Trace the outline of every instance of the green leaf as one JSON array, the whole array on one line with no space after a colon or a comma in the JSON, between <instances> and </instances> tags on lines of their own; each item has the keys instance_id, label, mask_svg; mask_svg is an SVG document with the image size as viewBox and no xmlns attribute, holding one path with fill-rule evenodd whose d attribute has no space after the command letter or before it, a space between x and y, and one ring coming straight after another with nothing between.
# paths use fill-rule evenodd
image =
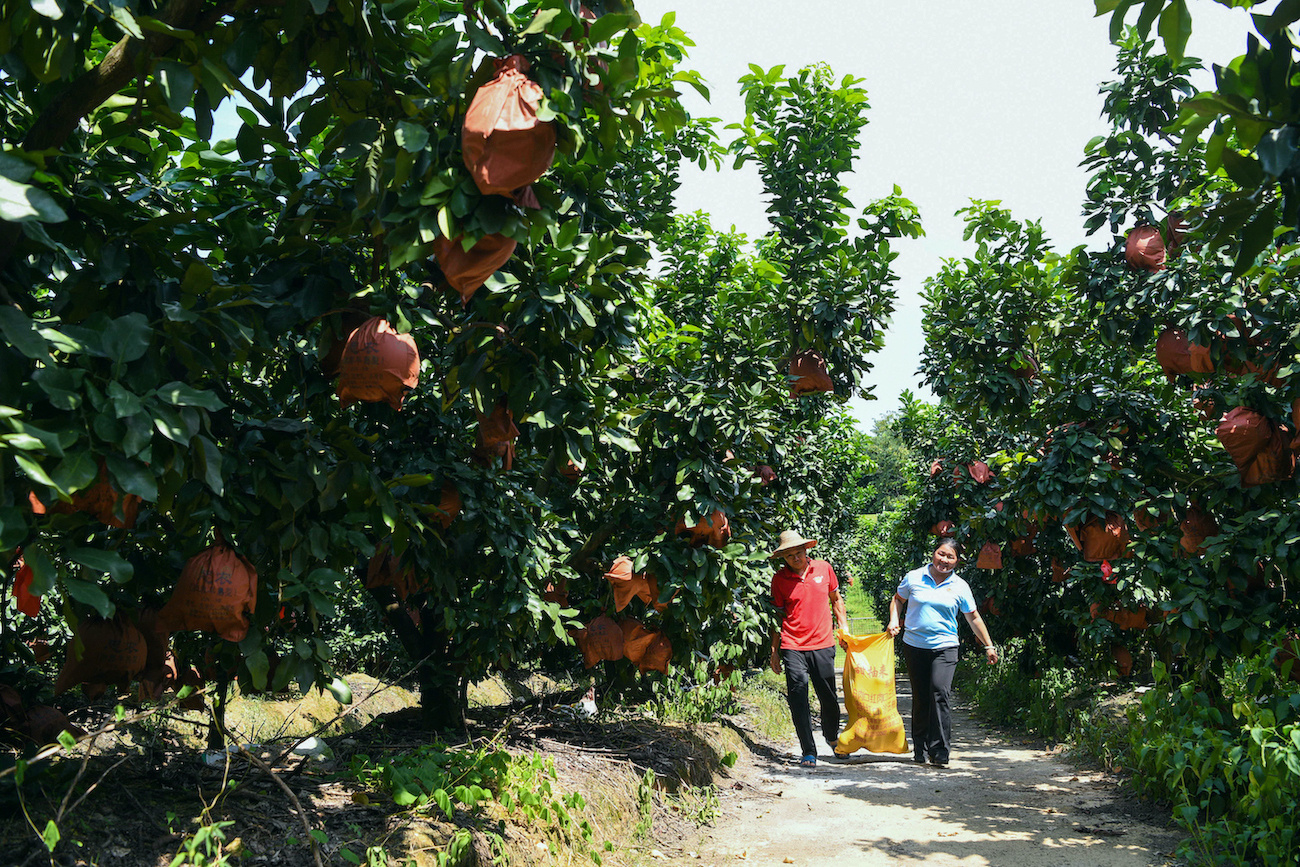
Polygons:
<instances>
[{"instance_id":1,"label":"green leaf","mask_svg":"<svg viewBox=\"0 0 1300 867\"><path fill-rule=\"evenodd\" d=\"M591 310L581 297L574 295L571 297L574 305L577 310L580 317L587 326L593 328L597 325Z\"/></svg>"},{"instance_id":2,"label":"green leaf","mask_svg":"<svg viewBox=\"0 0 1300 867\"><path fill-rule=\"evenodd\" d=\"M124 454L133 457L145 453L151 444L152 438L152 416L146 412L142 412L125 420L127 425L127 432L121 444Z\"/></svg>"},{"instance_id":3,"label":"green leaf","mask_svg":"<svg viewBox=\"0 0 1300 867\"><path fill-rule=\"evenodd\" d=\"M203 436L197 436L194 442L203 463L205 484L218 496L222 496L224 492L224 484L222 454L218 447L207 438Z\"/></svg>"},{"instance_id":4,"label":"green leaf","mask_svg":"<svg viewBox=\"0 0 1300 867\"><path fill-rule=\"evenodd\" d=\"M265 651L260 648L244 656L244 664L250 674L253 687L257 690L265 690L269 673L269 659Z\"/></svg>"},{"instance_id":5,"label":"green leaf","mask_svg":"<svg viewBox=\"0 0 1300 867\"><path fill-rule=\"evenodd\" d=\"M191 432L179 413L170 410L166 408L158 408L153 415L153 422L156 429L167 438L178 444L188 446L190 442Z\"/></svg>"},{"instance_id":6,"label":"green leaf","mask_svg":"<svg viewBox=\"0 0 1300 867\"><path fill-rule=\"evenodd\" d=\"M117 319L112 320L104 330L102 338L104 353L115 363L135 361L142 357L149 349L152 333L148 318L140 313L131 313Z\"/></svg>"},{"instance_id":7,"label":"green leaf","mask_svg":"<svg viewBox=\"0 0 1300 867\"><path fill-rule=\"evenodd\" d=\"M70 493L86 489L99 478L98 462L94 455L83 451L70 454L62 460L52 473L53 484L58 490Z\"/></svg>"},{"instance_id":8,"label":"green leaf","mask_svg":"<svg viewBox=\"0 0 1300 867\"><path fill-rule=\"evenodd\" d=\"M141 16L136 19L143 30L167 35L177 39L193 39L194 31L174 27L158 19L154 18Z\"/></svg>"},{"instance_id":9,"label":"green leaf","mask_svg":"<svg viewBox=\"0 0 1300 867\"><path fill-rule=\"evenodd\" d=\"M35 437L24 433L0 434L0 441L9 447L26 451L36 451L43 450L43 445L42 441Z\"/></svg>"},{"instance_id":10,"label":"green leaf","mask_svg":"<svg viewBox=\"0 0 1300 867\"><path fill-rule=\"evenodd\" d=\"M49 852L53 853L61 838L58 826L53 819L49 819L41 837L42 841ZM60 743L63 743L63 738L67 733L65 732L60 734ZM65 748L70 750L71 748L64 744Z\"/></svg>"},{"instance_id":11,"label":"green leaf","mask_svg":"<svg viewBox=\"0 0 1300 867\"><path fill-rule=\"evenodd\" d=\"M236 142L237 150L241 159L246 162L259 162L264 155L262 135L258 127L245 122L236 133Z\"/></svg>"},{"instance_id":12,"label":"green leaf","mask_svg":"<svg viewBox=\"0 0 1300 867\"><path fill-rule=\"evenodd\" d=\"M27 537L29 530L27 509L14 507L0 507L0 550L9 551L19 546Z\"/></svg>"},{"instance_id":13,"label":"green leaf","mask_svg":"<svg viewBox=\"0 0 1300 867\"><path fill-rule=\"evenodd\" d=\"M24 548L24 561L32 569L33 580L30 592L35 596L46 596L52 591L56 584L59 572L43 546L35 545L29 545Z\"/></svg>"},{"instance_id":14,"label":"green leaf","mask_svg":"<svg viewBox=\"0 0 1300 867\"><path fill-rule=\"evenodd\" d=\"M115 380L109 383L107 390L108 395L113 404L115 414L118 419L125 418L135 415L144 408L139 397L126 389Z\"/></svg>"},{"instance_id":15,"label":"green leaf","mask_svg":"<svg viewBox=\"0 0 1300 867\"><path fill-rule=\"evenodd\" d=\"M58 434L29 424L25 421L15 419L9 422L18 433L30 435L40 440L40 444L44 447L45 453L53 458L62 458L64 451ZM69 446L76 440L70 439Z\"/></svg>"},{"instance_id":16,"label":"green leaf","mask_svg":"<svg viewBox=\"0 0 1300 867\"><path fill-rule=\"evenodd\" d=\"M133 566L115 553L91 548L72 548L67 552L69 557L72 561L102 573L107 573L116 584L123 584L129 581L134 573Z\"/></svg>"},{"instance_id":17,"label":"green leaf","mask_svg":"<svg viewBox=\"0 0 1300 867\"><path fill-rule=\"evenodd\" d=\"M545 32L550 24L564 11L559 8L539 10L528 25L519 35L522 36Z\"/></svg>"},{"instance_id":18,"label":"green leaf","mask_svg":"<svg viewBox=\"0 0 1300 867\"><path fill-rule=\"evenodd\" d=\"M108 468L124 493L136 495L148 502L156 502L158 495L157 479L149 468L140 462L109 453L105 458Z\"/></svg>"},{"instance_id":19,"label":"green leaf","mask_svg":"<svg viewBox=\"0 0 1300 867\"><path fill-rule=\"evenodd\" d=\"M446 816L449 819L453 818L454 812L451 799L447 792L443 789L439 788L432 793L433 800Z\"/></svg>"},{"instance_id":20,"label":"green leaf","mask_svg":"<svg viewBox=\"0 0 1300 867\"><path fill-rule=\"evenodd\" d=\"M1264 177L1263 167L1253 156L1245 155L1232 148L1225 148L1222 154L1223 167L1230 179L1243 188L1252 189L1261 185Z\"/></svg>"},{"instance_id":21,"label":"green leaf","mask_svg":"<svg viewBox=\"0 0 1300 867\"><path fill-rule=\"evenodd\" d=\"M424 150L429 140L429 132L424 126L410 121L403 120L398 122L394 137L397 144L409 153L415 154Z\"/></svg>"},{"instance_id":22,"label":"green leaf","mask_svg":"<svg viewBox=\"0 0 1300 867\"><path fill-rule=\"evenodd\" d=\"M1263 208L1241 233L1241 238L1236 261L1233 270L1233 277L1241 276L1253 265L1256 259L1273 241L1276 222L1275 211L1271 208Z\"/></svg>"},{"instance_id":23,"label":"green leaf","mask_svg":"<svg viewBox=\"0 0 1300 867\"><path fill-rule=\"evenodd\" d=\"M59 409L70 411L77 409L82 405L83 398L81 386L85 374L84 370L53 366L38 368L32 375L32 380L38 384L54 406Z\"/></svg>"},{"instance_id":24,"label":"green leaf","mask_svg":"<svg viewBox=\"0 0 1300 867\"><path fill-rule=\"evenodd\" d=\"M347 705L353 703L353 694L349 684L344 680L336 676L327 686L327 690L342 704Z\"/></svg>"},{"instance_id":25,"label":"green leaf","mask_svg":"<svg viewBox=\"0 0 1300 867\"><path fill-rule=\"evenodd\" d=\"M592 43L608 42L616 34L628 28L635 21L631 15L621 14L604 14L592 23L588 36L588 41Z\"/></svg>"},{"instance_id":26,"label":"green leaf","mask_svg":"<svg viewBox=\"0 0 1300 867\"><path fill-rule=\"evenodd\" d=\"M48 487L57 488L54 482L45 472L39 464L22 454L14 454L13 458L22 470L33 480ZM66 494L66 491L59 491Z\"/></svg>"},{"instance_id":27,"label":"green leaf","mask_svg":"<svg viewBox=\"0 0 1300 867\"><path fill-rule=\"evenodd\" d=\"M80 353L86 349L85 345L60 331L49 327L42 327L38 329L39 333L59 351L71 354Z\"/></svg>"},{"instance_id":28,"label":"green leaf","mask_svg":"<svg viewBox=\"0 0 1300 867\"><path fill-rule=\"evenodd\" d=\"M1118 0L1113 8L1111 19L1109 26L1109 38L1112 43L1117 43L1121 40L1125 24L1125 16L1128 9L1136 0Z\"/></svg>"},{"instance_id":29,"label":"green leaf","mask_svg":"<svg viewBox=\"0 0 1300 867\"><path fill-rule=\"evenodd\" d=\"M16 182L4 176L0 176L0 219L11 222L19 223L36 221L48 223L59 223L67 220L67 214L47 192L28 185Z\"/></svg>"},{"instance_id":30,"label":"green leaf","mask_svg":"<svg viewBox=\"0 0 1300 867\"><path fill-rule=\"evenodd\" d=\"M110 17L121 26L124 31L131 36L137 39L143 39L144 35L139 25L130 11L123 6L114 3L110 5Z\"/></svg>"},{"instance_id":31,"label":"green leaf","mask_svg":"<svg viewBox=\"0 0 1300 867\"><path fill-rule=\"evenodd\" d=\"M51 20L58 20L62 18L64 13L59 0L32 0L30 6L33 11Z\"/></svg>"},{"instance_id":32,"label":"green leaf","mask_svg":"<svg viewBox=\"0 0 1300 867\"><path fill-rule=\"evenodd\" d=\"M74 599L92 608L103 618L108 618L113 614L115 607L103 590L96 584L78 579L65 578L63 584L69 595Z\"/></svg>"},{"instance_id":33,"label":"green leaf","mask_svg":"<svg viewBox=\"0 0 1300 867\"><path fill-rule=\"evenodd\" d=\"M511 54L510 48L498 37L481 26L472 18L466 22L466 33L471 44L476 48L492 56L499 57L505 57Z\"/></svg>"},{"instance_id":34,"label":"green leaf","mask_svg":"<svg viewBox=\"0 0 1300 867\"><path fill-rule=\"evenodd\" d=\"M221 399L211 392L198 390L178 381L174 381L159 387L158 394L165 402L175 406L197 406L213 411L222 409L226 406Z\"/></svg>"},{"instance_id":35,"label":"green leaf","mask_svg":"<svg viewBox=\"0 0 1300 867\"><path fill-rule=\"evenodd\" d=\"M174 112L178 113L187 108L195 92L195 77L188 67L176 62L163 60L158 62L156 67L158 80L168 107Z\"/></svg>"},{"instance_id":36,"label":"green leaf","mask_svg":"<svg viewBox=\"0 0 1300 867\"><path fill-rule=\"evenodd\" d=\"M1186 45L1192 29L1191 17L1184 0L1174 0L1160 13L1159 32L1165 47L1166 54L1174 61L1180 61L1184 57Z\"/></svg>"},{"instance_id":37,"label":"green leaf","mask_svg":"<svg viewBox=\"0 0 1300 867\"><path fill-rule=\"evenodd\" d=\"M197 295L205 293L215 285L216 276L211 267L202 262L197 261L191 263L186 270L180 286L188 293Z\"/></svg>"},{"instance_id":38,"label":"green leaf","mask_svg":"<svg viewBox=\"0 0 1300 867\"><path fill-rule=\"evenodd\" d=\"M0 151L0 177L4 177L17 182L24 183L30 180L35 173L36 167L31 163L16 156L11 152Z\"/></svg>"},{"instance_id":39,"label":"green leaf","mask_svg":"<svg viewBox=\"0 0 1300 867\"><path fill-rule=\"evenodd\" d=\"M38 332L35 323L20 310L8 305L0 305L0 332L8 343L14 346L26 357L43 361L48 361L48 347L46 341Z\"/></svg>"}]
</instances>

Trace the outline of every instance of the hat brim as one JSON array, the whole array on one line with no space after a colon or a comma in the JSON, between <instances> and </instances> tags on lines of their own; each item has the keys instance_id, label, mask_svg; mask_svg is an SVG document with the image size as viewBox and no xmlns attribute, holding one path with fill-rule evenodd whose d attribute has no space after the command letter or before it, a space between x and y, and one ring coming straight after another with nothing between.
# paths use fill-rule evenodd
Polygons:
<instances>
[{"instance_id":1,"label":"hat brim","mask_svg":"<svg viewBox=\"0 0 1300 867\"><path fill-rule=\"evenodd\" d=\"M802 544L787 546L776 550L769 555L769 559L775 559L781 556L786 552L796 550L801 548L806 550L816 546L818 540L805 540Z\"/></svg>"}]
</instances>

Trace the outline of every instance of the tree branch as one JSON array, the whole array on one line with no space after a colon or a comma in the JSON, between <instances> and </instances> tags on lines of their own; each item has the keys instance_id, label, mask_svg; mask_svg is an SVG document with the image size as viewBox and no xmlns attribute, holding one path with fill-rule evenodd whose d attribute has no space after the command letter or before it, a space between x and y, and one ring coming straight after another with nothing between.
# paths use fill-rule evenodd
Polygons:
<instances>
[{"instance_id":1,"label":"tree branch","mask_svg":"<svg viewBox=\"0 0 1300 867\"><path fill-rule=\"evenodd\" d=\"M151 32L143 39L127 36L118 41L95 68L84 73L72 82L58 95L30 129L23 143L24 150L35 151L61 147L83 118L109 98L120 91L138 72L137 61L144 51L155 57L164 56L173 49L179 40L166 34ZM201 21L210 29L234 4L221 4L208 15L203 17L203 0L170 0L156 18L174 29L195 30Z\"/></svg>"}]
</instances>

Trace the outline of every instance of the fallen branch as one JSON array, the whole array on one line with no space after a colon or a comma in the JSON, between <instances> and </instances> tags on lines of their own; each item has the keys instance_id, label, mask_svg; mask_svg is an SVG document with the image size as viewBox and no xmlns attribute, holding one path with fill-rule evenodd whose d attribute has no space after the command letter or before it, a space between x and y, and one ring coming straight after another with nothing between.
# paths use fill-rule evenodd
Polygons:
<instances>
[{"instance_id":1,"label":"fallen branch","mask_svg":"<svg viewBox=\"0 0 1300 867\"><path fill-rule=\"evenodd\" d=\"M238 749L240 755L262 770L283 792L289 799L297 813L317 867L324 867L317 839L313 836L311 827L305 811L296 795L284 781L278 776L270 765L255 755L241 744Z\"/></svg>"}]
</instances>

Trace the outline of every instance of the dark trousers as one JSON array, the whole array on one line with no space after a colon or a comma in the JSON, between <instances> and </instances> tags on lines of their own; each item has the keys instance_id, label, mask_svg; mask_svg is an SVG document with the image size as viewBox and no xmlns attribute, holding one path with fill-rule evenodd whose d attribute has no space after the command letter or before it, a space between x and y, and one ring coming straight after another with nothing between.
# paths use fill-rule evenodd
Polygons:
<instances>
[{"instance_id":1,"label":"dark trousers","mask_svg":"<svg viewBox=\"0 0 1300 867\"><path fill-rule=\"evenodd\" d=\"M950 702L952 686L958 655L958 647L952 647L934 650L912 647L904 642L905 654L912 691L912 735L915 759L922 762L927 756L931 762L949 762L951 743L951 711Z\"/></svg>"},{"instance_id":2,"label":"dark trousers","mask_svg":"<svg viewBox=\"0 0 1300 867\"><path fill-rule=\"evenodd\" d=\"M792 720L799 740L802 756L817 755L816 745L813 737L808 689L811 683L819 701L822 733L828 744L834 745L838 740L841 720L834 665L835 646L817 650L781 649L780 654L786 677L787 698Z\"/></svg>"}]
</instances>

